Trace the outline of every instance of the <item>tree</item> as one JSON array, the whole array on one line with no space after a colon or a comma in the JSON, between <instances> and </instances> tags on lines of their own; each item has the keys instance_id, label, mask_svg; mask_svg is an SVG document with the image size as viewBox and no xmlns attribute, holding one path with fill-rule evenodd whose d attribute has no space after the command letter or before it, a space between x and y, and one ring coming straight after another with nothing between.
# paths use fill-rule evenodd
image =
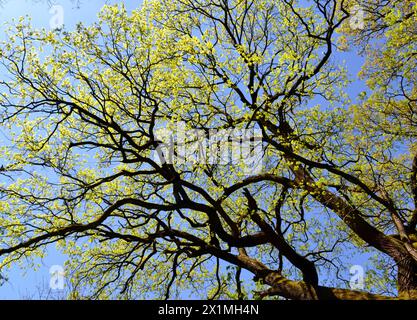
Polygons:
<instances>
[{"instance_id":1,"label":"tree","mask_svg":"<svg viewBox=\"0 0 417 320\"><path fill-rule=\"evenodd\" d=\"M311 5L290 0L151 0L130 14L121 6L105 6L100 14L100 22L91 26L79 25L74 32L33 30L24 20L11 31L10 39L2 45L1 64L6 75L1 83L1 120L9 142L3 145L4 181L1 187L1 268L23 259L44 255L46 245L56 242L69 257L66 269L70 271L74 298L114 298L175 297L185 290L204 298L282 297L292 299L360 299L417 298L416 203L417 167L414 153L415 71L415 21L416 3L367 1L364 6L376 14L367 18L364 30L349 30L352 2L312 0ZM195 146L197 133L259 131L262 137L262 173L242 162L220 163L182 159L181 147ZM356 41L370 61L362 71L372 93L354 105L344 91L349 78L345 67L336 61L338 41ZM371 258L366 291L348 289L342 274L351 253ZM175 161L168 161L166 143L158 134L162 128L175 131L179 124L184 124L187 135L172 151ZM378 55L369 52L373 32L379 32L383 49ZM394 49L402 56L391 57Z\"/></svg>"}]
</instances>

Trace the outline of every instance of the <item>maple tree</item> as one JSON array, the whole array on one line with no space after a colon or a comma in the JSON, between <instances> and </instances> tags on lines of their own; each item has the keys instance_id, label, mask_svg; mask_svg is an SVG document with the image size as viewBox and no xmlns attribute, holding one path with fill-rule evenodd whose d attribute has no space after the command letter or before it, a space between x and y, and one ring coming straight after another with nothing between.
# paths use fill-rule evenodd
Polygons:
<instances>
[{"instance_id":1,"label":"maple tree","mask_svg":"<svg viewBox=\"0 0 417 320\"><path fill-rule=\"evenodd\" d=\"M179 297L187 291L202 298L263 298L277 296L292 299L354 299L417 298L417 161L415 146L416 78L416 4L411 1L388 1L368 0L361 4L366 14L363 29L352 29L349 23L353 1L233 0L152 0L130 13L122 6L104 6L97 23L90 26L79 24L75 32L35 30L23 19L9 31L10 38L0 46L2 74L0 104L2 130L8 138L1 147L2 172L0 212L0 268L45 255L47 245L54 243L68 256L66 268L73 286L69 298L110 298ZM180 121L188 132L235 129L260 129L263 141L262 172L245 173L242 165L199 162L159 163L153 156L161 142L155 132L161 128L174 128ZM353 104L345 89L350 80L347 68L334 58L340 50L356 50L367 58L361 73L370 91ZM348 289L341 272L348 267L352 253L368 257L371 264L364 290Z\"/></svg>"}]
</instances>

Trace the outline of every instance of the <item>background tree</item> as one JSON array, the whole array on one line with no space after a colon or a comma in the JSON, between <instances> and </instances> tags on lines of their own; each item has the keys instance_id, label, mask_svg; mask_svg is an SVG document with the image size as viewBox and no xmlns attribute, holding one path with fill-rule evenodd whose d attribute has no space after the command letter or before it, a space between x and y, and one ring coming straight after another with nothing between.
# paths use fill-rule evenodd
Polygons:
<instances>
[{"instance_id":1,"label":"background tree","mask_svg":"<svg viewBox=\"0 0 417 320\"><path fill-rule=\"evenodd\" d=\"M128 14L122 6L105 6L96 25L79 27L73 32L50 32L34 30L23 21L10 31L10 38L1 48L1 66L7 75L1 83L1 121L10 141L2 146L4 182L0 190L1 266L44 254L46 245L56 242L69 257L67 266L74 289L71 298L114 298L177 297L187 291L204 298L246 298L275 296L296 299L372 299L417 297L417 252L413 245L416 236L416 166L406 148L412 146L415 100L414 45L405 40L415 37L415 4L410 2L368 2L375 15L368 19L367 29L351 32L348 25L351 2L318 0L301 4L291 0L276 1L222 0L147 1L141 8ZM182 121L188 130L259 128L264 142L263 172L246 175L243 166L189 162L159 163L153 155L160 143L156 130L165 127L173 130ZM373 94L354 107L343 91L349 81L345 67L336 60L339 28L357 43L369 43L369 35L376 29L384 40L381 55L362 50L372 62L363 70ZM341 271L348 265L351 254L374 255L367 291L348 290ZM405 62L390 55L394 49L410 59ZM389 70L394 66L400 77L390 77ZM255 285L251 284L245 273L252 273Z\"/></svg>"}]
</instances>

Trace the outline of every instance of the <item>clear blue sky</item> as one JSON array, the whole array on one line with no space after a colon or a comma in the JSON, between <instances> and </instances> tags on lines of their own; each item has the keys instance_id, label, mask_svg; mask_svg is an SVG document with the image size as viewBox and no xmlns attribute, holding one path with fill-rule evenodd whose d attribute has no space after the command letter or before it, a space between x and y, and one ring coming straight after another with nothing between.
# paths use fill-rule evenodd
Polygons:
<instances>
[{"instance_id":1,"label":"clear blue sky","mask_svg":"<svg viewBox=\"0 0 417 320\"><path fill-rule=\"evenodd\" d=\"M52 16L49 12L51 4L56 5L61 5L64 10L64 25L67 30L71 30L80 21L86 24L94 22L101 7L106 3L116 3L122 1L112 0L83 0L79 1L79 6L76 5L76 0L60 0L56 1L38 0L2 0L3 5L0 8L0 18L2 25L0 28L0 40L3 40L5 35L4 30L5 28L3 24L9 22L14 18L26 15L31 16L34 27L49 28L50 20ZM16 265L11 271L7 271L8 281L0 287L0 299L12 299L39 298L39 287L48 287L50 278L49 273L49 268L53 265L63 265L66 257L56 251L54 247L49 247L47 258L37 261L40 265L37 271L27 270L25 275ZM338 53L338 61L345 61L352 78L356 78L358 72L363 61L351 51L347 53ZM352 83L347 89L349 95L353 100L361 90L365 89L363 83L358 80ZM128 9L132 9L138 6L142 2L139 0L124 1ZM358 257L356 261L351 261L351 264L366 264L366 260L362 257ZM345 277L349 277L349 266L347 266Z\"/></svg>"}]
</instances>

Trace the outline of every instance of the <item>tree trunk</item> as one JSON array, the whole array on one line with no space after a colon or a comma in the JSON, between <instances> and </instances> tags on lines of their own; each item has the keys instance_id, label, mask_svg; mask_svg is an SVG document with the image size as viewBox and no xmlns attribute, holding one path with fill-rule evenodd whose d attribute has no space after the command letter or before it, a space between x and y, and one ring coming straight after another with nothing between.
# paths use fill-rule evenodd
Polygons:
<instances>
[{"instance_id":1,"label":"tree trunk","mask_svg":"<svg viewBox=\"0 0 417 320\"><path fill-rule=\"evenodd\" d=\"M415 260L408 255L404 255L401 260L400 258L397 263L398 271L397 285L398 291L398 295L400 299L417 299L417 264Z\"/></svg>"}]
</instances>

